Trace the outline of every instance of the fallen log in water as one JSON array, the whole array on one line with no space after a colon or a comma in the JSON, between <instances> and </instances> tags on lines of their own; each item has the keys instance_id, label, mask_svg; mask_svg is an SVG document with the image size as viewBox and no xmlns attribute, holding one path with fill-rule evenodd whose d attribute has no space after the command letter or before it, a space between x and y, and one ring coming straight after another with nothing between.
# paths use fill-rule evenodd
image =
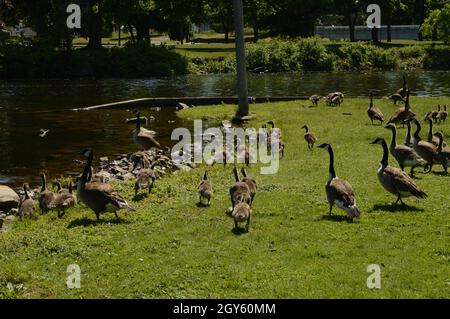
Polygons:
<instances>
[{"instance_id":1,"label":"fallen log in water","mask_svg":"<svg viewBox=\"0 0 450 319\"><path fill-rule=\"evenodd\" d=\"M237 97L182 97L180 98L143 98L131 100L117 102L74 109L76 111L84 111L100 109L132 108L145 107L176 107L183 108L179 105L199 106L202 105L216 105L224 103L227 104L237 104L238 100ZM309 100L309 97L299 96L292 96L290 97L250 97L249 100L252 103L280 102L281 101Z\"/></svg>"}]
</instances>

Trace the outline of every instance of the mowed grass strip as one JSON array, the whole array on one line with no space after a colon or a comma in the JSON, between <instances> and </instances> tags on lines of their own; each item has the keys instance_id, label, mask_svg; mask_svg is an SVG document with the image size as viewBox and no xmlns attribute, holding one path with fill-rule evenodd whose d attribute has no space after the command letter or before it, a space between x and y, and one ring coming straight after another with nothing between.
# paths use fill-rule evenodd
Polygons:
<instances>
[{"instance_id":1,"label":"mowed grass strip","mask_svg":"<svg viewBox=\"0 0 450 319\"><path fill-rule=\"evenodd\" d=\"M231 165L202 166L190 172L179 172L155 183L153 194L133 202L133 183L117 183L115 188L137 208L137 213L119 212L122 220L117 222L113 214L104 215L100 223L96 223L94 213L80 205L58 220L55 213L41 215L34 221L16 222L12 231L0 235L0 296L35 298L311 298L444 298L450 297L449 274L449 195L450 176L442 176L443 167L436 165L431 174L423 174L417 169L417 183L430 196L425 200L405 199L410 208L400 209L391 205L396 198L382 189L375 173L383 154L379 145L368 145L377 137L383 137L390 141L390 132L379 125L371 125L366 113L369 99L347 99L341 107L325 107L322 101L318 108L309 108L308 101L251 105L251 112L257 116L247 127L259 127L271 118L282 130L286 151L276 175L260 175L260 165L252 165L247 172L257 180L259 189L255 199L250 233L238 235L232 232L233 220L224 213L230 205L228 189L234 183ZM320 149L308 150L301 127L306 123L322 143L330 143L335 151L337 175L353 184L362 217L349 224L344 217L346 213L334 208L335 218L329 219L324 187L328 176L328 153ZM207 116L211 127L232 116L236 110L233 105L190 108L177 114L188 122ZM197 186L207 168L216 192L210 208L197 207ZM412 97L411 104L421 121L426 111L437 108L437 104L450 104L450 98L424 98ZM367 289L367 267L370 263L381 266L381 289ZM67 267L77 263L81 269L81 289L68 289L66 285ZM387 118L399 107L384 98L374 101ZM435 130L443 131L448 142L450 124L435 125ZM403 142L405 129L399 128L399 142ZM5 288L9 282L15 287L12 291ZM390 164L397 167L397 163L390 156ZM425 123L422 138L428 133Z\"/></svg>"}]
</instances>

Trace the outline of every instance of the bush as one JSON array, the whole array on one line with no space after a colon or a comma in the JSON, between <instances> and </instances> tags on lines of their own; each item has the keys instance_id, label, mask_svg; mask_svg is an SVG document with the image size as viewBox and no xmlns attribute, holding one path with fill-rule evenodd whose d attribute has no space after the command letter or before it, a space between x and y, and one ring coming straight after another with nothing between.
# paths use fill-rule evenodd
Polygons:
<instances>
[{"instance_id":1,"label":"bush","mask_svg":"<svg viewBox=\"0 0 450 319\"><path fill-rule=\"evenodd\" d=\"M450 58L449 60L450 52L450 47L433 47L431 48L427 48L424 60L423 65L425 69L436 70L450 70Z\"/></svg>"},{"instance_id":2,"label":"bush","mask_svg":"<svg viewBox=\"0 0 450 319\"><path fill-rule=\"evenodd\" d=\"M139 77L164 76L187 74L187 61L173 50L163 46L155 46L145 43L132 44L124 48L104 49L81 49L69 51L58 51L49 46L39 43L29 41L6 44L0 47L0 77L7 78L17 78L82 77L88 76L103 77Z\"/></svg>"},{"instance_id":3,"label":"bush","mask_svg":"<svg viewBox=\"0 0 450 319\"><path fill-rule=\"evenodd\" d=\"M339 60L339 68L343 70L367 70L374 69L387 70L396 69L398 64L398 57L391 51L396 49L388 49L388 50L375 46L375 45L362 42L354 43L346 44L342 45L338 52Z\"/></svg>"}]
</instances>

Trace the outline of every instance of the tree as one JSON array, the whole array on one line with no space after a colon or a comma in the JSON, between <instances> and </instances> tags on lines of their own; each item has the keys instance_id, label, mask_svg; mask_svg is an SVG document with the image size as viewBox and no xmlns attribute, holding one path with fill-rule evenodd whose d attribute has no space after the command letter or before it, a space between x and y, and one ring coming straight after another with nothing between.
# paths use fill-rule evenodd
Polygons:
<instances>
[{"instance_id":1,"label":"tree","mask_svg":"<svg viewBox=\"0 0 450 319\"><path fill-rule=\"evenodd\" d=\"M208 17L210 22L213 24L213 28L216 32L220 32L224 34L225 41L228 42L230 33L233 29L233 8L232 1L228 0L210 0L205 2L205 7L204 9Z\"/></svg>"},{"instance_id":2,"label":"tree","mask_svg":"<svg viewBox=\"0 0 450 319\"><path fill-rule=\"evenodd\" d=\"M333 0L268 0L269 4L275 12L271 20L271 30L277 33L292 36L310 36L314 34L314 27L316 22L321 15L329 11L332 8Z\"/></svg>"},{"instance_id":3,"label":"tree","mask_svg":"<svg viewBox=\"0 0 450 319\"><path fill-rule=\"evenodd\" d=\"M450 3L446 5L441 9L432 10L428 16L425 20L421 27L421 32L425 38L430 39L434 41L441 40L445 42L446 44L450 43Z\"/></svg>"},{"instance_id":4,"label":"tree","mask_svg":"<svg viewBox=\"0 0 450 319\"><path fill-rule=\"evenodd\" d=\"M365 10L362 1L354 0L335 0L335 11L343 15L346 22L349 26L350 37L350 41L353 42L355 41L355 26L358 18Z\"/></svg>"},{"instance_id":5,"label":"tree","mask_svg":"<svg viewBox=\"0 0 450 319\"><path fill-rule=\"evenodd\" d=\"M275 12L272 6L270 6L267 0L244 0L244 12L247 23L252 26L253 30L253 36L255 44L258 41L260 28L265 24L267 24L267 20L270 16L274 14Z\"/></svg>"}]
</instances>

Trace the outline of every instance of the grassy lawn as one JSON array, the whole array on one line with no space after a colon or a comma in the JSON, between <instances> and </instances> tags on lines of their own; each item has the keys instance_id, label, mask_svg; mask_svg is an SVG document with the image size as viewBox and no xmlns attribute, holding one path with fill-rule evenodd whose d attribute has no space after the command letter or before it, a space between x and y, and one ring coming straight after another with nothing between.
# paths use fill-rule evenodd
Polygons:
<instances>
[{"instance_id":1,"label":"grassy lawn","mask_svg":"<svg viewBox=\"0 0 450 319\"><path fill-rule=\"evenodd\" d=\"M321 101L319 108L308 108L307 101L254 105L250 107L256 118L249 126L259 127L270 118L282 129L287 153L281 161L278 175L259 175L259 165L250 166L249 173L257 179L259 189L254 202L252 222L249 233L238 235L232 232L233 220L224 213L229 206L228 188L234 183L230 166L217 165L207 169L216 191L211 207L197 208L197 186L204 172L204 166L190 172L180 172L157 182L152 195L132 201L137 213L119 213L123 220L117 222L113 214L105 215L100 223L95 222L95 214L81 206L70 211L60 220L55 213L40 215L37 221L16 222L12 231L0 235L0 297L57 298L101 297L134 298L434 298L449 298L449 176L440 175L442 167L435 166L431 174L417 173L417 184L430 195L426 200L405 199L410 208L400 209L389 204L396 200L378 184L376 173L382 154L381 146L368 144L377 137L390 138L390 132L378 125L371 126L366 114L367 99L347 99L340 108L325 107ZM328 175L328 153L320 149L308 150L301 128L306 122L317 135L320 143L326 142L334 145L337 175L351 181L363 216L352 224L346 221L344 212L334 208L335 218L329 218L324 188ZM191 108L178 114L188 121L208 115L220 120L230 118L234 112L233 105ZM438 104L450 104L450 97L440 98L412 98L412 108L422 120L424 113ZM66 288L67 267L70 263L81 266L81 289ZM381 289L367 289L367 266L374 263L381 266ZM375 100L388 118L397 107L387 100ZM117 188L128 200L133 198L132 183L115 184ZM450 120L444 125L437 125L435 129L444 131L446 139L450 140ZM8 282L26 287L10 291L5 288ZM399 134L403 141L405 130L400 127ZM390 156L390 165L397 166L396 162Z\"/></svg>"}]
</instances>

